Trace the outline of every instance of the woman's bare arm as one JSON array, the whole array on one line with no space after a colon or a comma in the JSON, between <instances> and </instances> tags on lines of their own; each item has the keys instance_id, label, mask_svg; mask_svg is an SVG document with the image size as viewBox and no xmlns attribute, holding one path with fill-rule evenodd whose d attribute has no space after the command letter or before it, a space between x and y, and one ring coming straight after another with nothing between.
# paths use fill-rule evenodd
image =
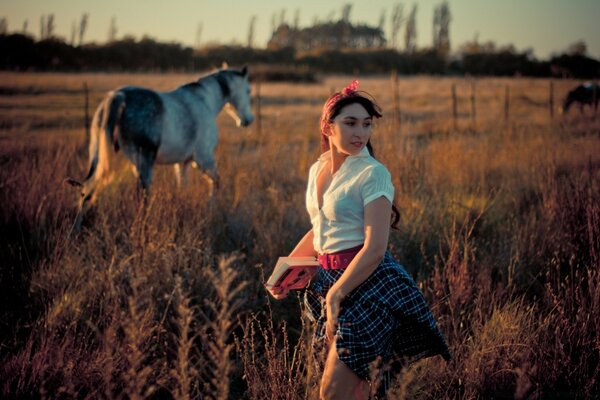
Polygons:
<instances>
[{"instance_id":1,"label":"woman's bare arm","mask_svg":"<svg viewBox=\"0 0 600 400\"><path fill-rule=\"evenodd\" d=\"M289 255L291 257L316 256L317 254L313 246L313 241L314 235L312 227L298 243Z\"/></svg>"},{"instance_id":2,"label":"woman's bare arm","mask_svg":"<svg viewBox=\"0 0 600 400\"><path fill-rule=\"evenodd\" d=\"M329 341L333 341L333 336L336 329L338 315L341 301L353 290L368 278L377 267L383 258L388 245L391 211L391 203L386 197L381 197L367 204L364 211L365 235L365 242L363 247L355 257L339 279L328 291L326 300L327 318L326 334Z\"/></svg>"},{"instance_id":3,"label":"woman's bare arm","mask_svg":"<svg viewBox=\"0 0 600 400\"><path fill-rule=\"evenodd\" d=\"M390 226L391 204L388 199L384 197L380 197L366 205L364 213L365 229L365 243L363 247L350 264L340 278L332 287L330 291L338 292L342 299L369 277L382 260L388 245Z\"/></svg>"}]
</instances>

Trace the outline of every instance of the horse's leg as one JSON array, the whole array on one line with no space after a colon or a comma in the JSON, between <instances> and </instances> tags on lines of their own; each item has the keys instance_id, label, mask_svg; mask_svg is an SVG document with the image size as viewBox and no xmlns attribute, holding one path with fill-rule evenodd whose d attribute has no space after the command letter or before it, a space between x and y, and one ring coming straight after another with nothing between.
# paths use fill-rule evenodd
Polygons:
<instances>
[{"instance_id":1,"label":"horse's leg","mask_svg":"<svg viewBox=\"0 0 600 400\"><path fill-rule=\"evenodd\" d=\"M205 156L201 161L197 156L195 161L202 174L203 179L206 181L209 187L209 204L212 205L213 204L216 192L219 188L219 178L217 172L216 163L214 159L210 156Z\"/></svg>"},{"instance_id":2,"label":"horse's leg","mask_svg":"<svg viewBox=\"0 0 600 400\"><path fill-rule=\"evenodd\" d=\"M143 195L144 205L146 205L150 194L150 188L152 181L152 170L154 163L156 155L156 151L144 149L139 149L137 154L135 163L137 171L139 175L140 184L141 190Z\"/></svg>"},{"instance_id":3,"label":"horse's leg","mask_svg":"<svg viewBox=\"0 0 600 400\"><path fill-rule=\"evenodd\" d=\"M219 178L215 168L214 170L206 170L202 171L202 175L206 182L208 183L209 187L209 195L211 199L214 197L216 192L219 188Z\"/></svg>"},{"instance_id":4,"label":"horse's leg","mask_svg":"<svg viewBox=\"0 0 600 400\"><path fill-rule=\"evenodd\" d=\"M209 186L209 191L211 199L214 197L215 192L219 187L219 182L216 162L214 158L214 145L207 145L205 143L200 146L196 147L193 157L193 161L195 162L198 169L203 172L203 177L207 182ZM207 131L213 131L214 135L216 135L216 126L207 127ZM214 142L216 146L216 139Z\"/></svg>"},{"instance_id":5,"label":"horse's leg","mask_svg":"<svg viewBox=\"0 0 600 400\"><path fill-rule=\"evenodd\" d=\"M208 204L209 206L209 210L212 210L215 204L216 193L219 188L219 180L218 175L215 168L210 170L202 170L202 176L208 184L209 188L209 200Z\"/></svg>"},{"instance_id":6,"label":"horse's leg","mask_svg":"<svg viewBox=\"0 0 600 400\"><path fill-rule=\"evenodd\" d=\"M176 163L173 165L175 177L177 189L181 189L182 179L182 173L181 171L182 167L180 163Z\"/></svg>"},{"instance_id":7,"label":"horse's leg","mask_svg":"<svg viewBox=\"0 0 600 400\"><path fill-rule=\"evenodd\" d=\"M219 180L215 162L212 158L210 161L203 161L202 163L196 162L202 174L203 179L206 181L209 186L209 194L212 199L215 193L219 188Z\"/></svg>"},{"instance_id":8,"label":"horse's leg","mask_svg":"<svg viewBox=\"0 0 600 400\"><path fill-rule=\"evenodd\" d=\"M190 162L186 160L185 162L179 163L174 164L174 168L177 186L178 189L181 189L182 185L185 187L189 186L188 170Z\"/></svg>"}]
</instances>

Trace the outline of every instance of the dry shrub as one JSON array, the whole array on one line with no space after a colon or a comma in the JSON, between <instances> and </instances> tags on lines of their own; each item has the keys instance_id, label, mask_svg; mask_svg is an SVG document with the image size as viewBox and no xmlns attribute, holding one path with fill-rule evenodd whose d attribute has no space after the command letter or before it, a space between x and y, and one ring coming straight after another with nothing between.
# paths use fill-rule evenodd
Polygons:
<instances>
[{"instance_id":1,"label":"dry shrub","mask_svg":"<svg viewBox=\"0 0 600 400\"><path fill-rule=\"evenodd\" d=\"M174 397L178 399L188 400L198 395L192 391L194 381L197 379L198 371L193 365L193 354L194 340L196 336L193 331L194 310L191 306L189 297L184 294L182 287L182 280L179 276L176 280L175 293L175 318L176 330L175 336L177 355L174 365L170 372L170 376L176 383L175 387L172 392Z\"/></svg>"},{"instance_id":2,"label":"dry shrub","mask_svg":"<svg viewBox=\"0 0 600 400\"><path fill-rule=\"evenodd\" d=\"M481 326L475 326L474 332L473 343L469 345L470 352L466 354L464 362L464 375L465 395L499 395L503 393L507 395L514 393L517 388L517 379L520 375L531 372L522 370L531 362L536 342L536 330L533 314L534 310L532 306L525 306L520 303L507 303L492 312L490 319Z\"/></svg>"},{"instance_id":3,"label":"dry shrub","mask_svg":"<svg viewBox=\"0 0 600 400\"><path fill-rule=\"evenodd\" d=\"M236 262L240 255L233 255L226 258L220 258L217 271L204 270L213 287L213 295L206 298L203 305L207 310L202 312L202 324L199 329L199 335L202 342L203 351L201 355L200 384L204 386L207 398L222 400L229 397L230 376L234 368L230 355L234 347L232 335L232 331L237 323L237 315L243 303L240 294L248 282L238 282L238 273L236 269Z\"/></svg>"},{"instance_id":4,"label":"dry shrub","mask_svg":"<svg viewBox=\"0 0 600 400\"><path fill-rule=\"evenodd\" d=\"M448 365L438 357L422 360L403 369L396 378L395 384L388 394L388 399L429 399L444 398L463 399L499 397L504 398L524 398L532 394L536 388L534 384L538 366L531 364L536 350L538 329L536 323L533 307L524 305L520 300L501 304L494 304L491 314L483 316L475 313L461 317L472 328L468 329L464 325L461 338L455 338L451 344L453 359ZM475 300L478 306L483 301L479 298Z\"/></svg>"},{"instance_id":5,"label":"dry shrub","mask_svg":"<svg viewBox=\"0 0 600 400\"><path fill-rule=\"evenodd\" d=\"M564 277L564 281L557 286L546 283L545 302L546 308L540 317L540 324L543 328L540 333L539 344L535 359L544 361L539 363L537 380L542 384L558 392L568 393L575 386L584 398L593 398L600 393L600 272L597 267L584 270L576 270L573 275Z\"/></svg>"},{"instance_id":6,"label":"dry shrub","mask_svg":"<svg viewBox=\"0 0 600 400\"><path fill-rule=\"evenodd\" d=\"M2 132L0 158L0 228L2 347L0 366L1 394L6 397L91 398L317 398L319 373L310 361L309 331L288 301L268 309L257 265L271 266L276 257L287 253L310 226L303 207L307 171L318 155L318 113L330 87L344 87L348 78L325 76L323 85L293 86L265 83L261 137L252 126L245 137L223 116L218 117L221 139L217 152L221 185L214 201L208 200L206 183L192 170L190 187L176 191L170 168L157 167L151 196L144 207L136 190L137 182L120 153L114 158L114 180L100 195L79 236L71 233L76 192L62 185L63 178L85 176L86 146L80 133L73 130L74 116L60 117L48 104L59 101L81 107L81 98L39 96L35 115L14 105L1 119L11 132ZM448 365L437 357L415 363L401 372L389 398L531 398L558 395L592 398L598 393L599 243L599 120L575 115L552 123L529 105L519 108L511 125L497 126L497 88L505 80L489 80L478 86L481 109L478 115L479 132L462 128L470 124L466 110L468 86L459 89L459 129L451 129L447 97L439 95L440 87L448 93L453 79L420 77L401 80L401 125L381 121L373 138L377 156L390 168L397 192L396 201L402 213L401 229L392 234L391 250L420 283L455 357ZM132 83L169 89L175 80L190 81L190 76L160 77L134 75L70 77L63 84L37 74L14 84L81 88L81 78L90 79L93 97L119 84ZM363 87L373 93L389 116L391 97L388 80L365 76ZM30 105L34 100L28 98L14 104ZM563 93L570 82L560 83Z\"/></svg>"},{"instance_id":7,"label":"dry shrub","mask_svg":"<svg viewBox=\"0 0 600 400\"><path fill-rule=\"evenodd\" d=\"M246 394L249 399L263 400L270 399L295 399L316 398L318 393L318 380L319 376L315 374L315 369L311 362L312 354L312 349L310 345L311 329L307 321L303 321L302 328L298 342L294 345L289 340L288 333L289 327L284 323L276 327L273 321L274 316L270 310L265 320L256 315L249 315L244 323L242 337L236 339L236 348L243 364L244 372L243 378L246 383Z\"/></svg>"}]
</instances>

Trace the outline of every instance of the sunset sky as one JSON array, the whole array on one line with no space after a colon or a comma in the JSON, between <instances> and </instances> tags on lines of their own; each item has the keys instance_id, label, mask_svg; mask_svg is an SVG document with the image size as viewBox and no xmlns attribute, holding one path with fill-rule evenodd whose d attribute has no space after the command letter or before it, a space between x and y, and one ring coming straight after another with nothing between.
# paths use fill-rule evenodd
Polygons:
<instances>
[{"instance_id":1,"label":"sunset sky","mask_svg":"<svg viewBox=\"0 0 600 400\"><path fill-rule=\"evenodd\" d=\"M27 31L37 37L40 33L40 16L53 13L55 20L55 34L68 40L71 35L72 24L77 23L84 12L89 13L89 21L84 42L103 42L107 40L111 17L116 17L117 39L129 34L138 39L146 35L161 41L176 41L188 46L195 45L199 23L203 24L199 43L233 43L246 44L250 17L256 15L254 42L255 47L265 47L271 32L271 21L274 14L278 16L285 8L285 20L291 23L298 9L300 27L311 26L316 19L325 20L332 16L336 20L340 18L342 6L347 3L353 4L350 18L353 23L364 23L377 26L383 10L387 12L385 31L388 41L391 9L398 1L383 0L355 1L292 0L288 1L264 0L228 0L216 1L193 0L0 0L0 16L7 18L9 32L20 31L27 20ZM498 46L513 44L518 51L533 49L535 56L542 59L563 51L575 41L583 40L587 43L589 56L600 59L600 0L449 0L451 14L450 35L452 50L478 35L479 42L494 41ZM417 43L419 47L431 46L433 10L442 0L419 0L417 15ZM404 4L404 16L408 15L414 2L399 2Z\"/></svg>"}]
</instances>

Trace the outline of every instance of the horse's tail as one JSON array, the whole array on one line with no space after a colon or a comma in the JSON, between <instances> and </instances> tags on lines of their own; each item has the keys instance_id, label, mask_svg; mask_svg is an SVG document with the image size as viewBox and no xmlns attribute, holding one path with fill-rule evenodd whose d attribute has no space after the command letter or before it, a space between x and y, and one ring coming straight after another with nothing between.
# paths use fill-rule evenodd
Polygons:
<instances>
[{"instance_id":1,"label":"horse's tail","mask_svg":"<svg viewBox=\"0 0 600 400\"><path fill-rule=\"evenodd\" d=\"M70 178L66 181L74 186L81 186L81 190L79 204L79 214L76 223L77 228L81 223L81 218L94 198L97 183L109 169L109 143L117 152L119 148L118 139L118 124L125 106L125 95L120 91L114 91L109 93L105 99L101 102L97 108L92 121L90 132L90 140L88 149L89 159L89 166L88 173L85 179L82 183Z\"/></svg>"},{"instance_id":2,"label":"horse's tail","mask_svg":"<svg viewBox=\"0 0 600 400\"><path fill-rule=\"evenodd\" d=\"M84 185L91 181L95 181L101 178L104 173L108 172L109 162L108 148L109 144L113 147L115 151L119 151L118 134L118 123L121 117L125 104L125 95L120 91L111 91L99 106L95 114L90 137L89 154L89 170Z\"/></svg>"},{"instance_id":3,"label":"horse's tail","mask_svg":"<svg viewBox=\"0 0 600 400\"><path fill-rule=\"evenodd\" d=\"M116 153L119 149L117 125L120 119L125 106L125 94L120 91L110 92L104 104L104 117L102 123L107 139L110 139Z\"/></svg>"}]
</instances>

